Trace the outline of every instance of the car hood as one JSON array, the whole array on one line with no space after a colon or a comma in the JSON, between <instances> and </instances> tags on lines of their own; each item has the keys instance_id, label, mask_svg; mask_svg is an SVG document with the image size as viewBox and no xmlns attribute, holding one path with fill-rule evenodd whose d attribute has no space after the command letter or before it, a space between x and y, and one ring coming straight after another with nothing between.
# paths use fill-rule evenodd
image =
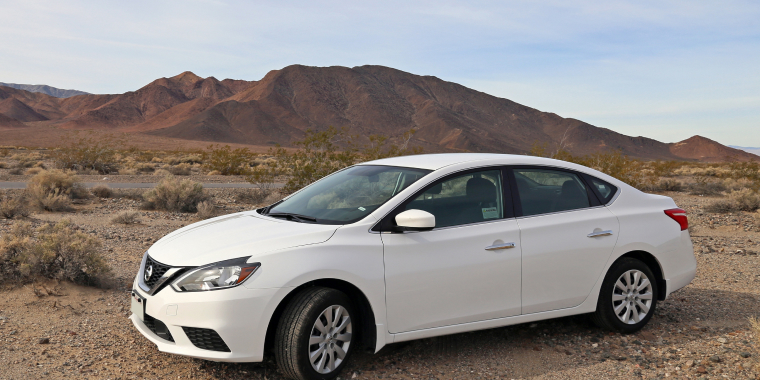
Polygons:
<instances>
[{"instance_id":1,"label":"car hood","mask_svg":"<svg viewBox=\"0 0 760 380\"><path fill-rule=\"evenodd\" d=\"M173 266L197 266L245 256L254 256L278 250L300 246L322 243L328 240L340 226L301 223L277 219L260 215L254 211L250 211L223 216L192 224L171 233L157 241L147 252L156 261Z\"/></svg>"}]
</instances>

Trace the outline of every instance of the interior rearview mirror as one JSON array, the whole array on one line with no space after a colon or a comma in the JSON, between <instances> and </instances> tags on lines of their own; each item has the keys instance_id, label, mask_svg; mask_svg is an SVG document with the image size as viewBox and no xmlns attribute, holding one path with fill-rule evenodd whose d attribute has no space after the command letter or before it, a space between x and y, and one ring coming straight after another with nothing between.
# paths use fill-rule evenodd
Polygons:
<instances>
[{"instance_id":1,"label":"interior rearview mirror","mask_svg":"<svg viewBox=\"0 0 760 380\"><path fill-rule=\"evenodd\" d=\"M421 210L413 209L411 210L407 210L396 215L395 220L399 231L424 231L433 229L435 226L435 216L428 212Z\"/></svg>"}]
</instances>

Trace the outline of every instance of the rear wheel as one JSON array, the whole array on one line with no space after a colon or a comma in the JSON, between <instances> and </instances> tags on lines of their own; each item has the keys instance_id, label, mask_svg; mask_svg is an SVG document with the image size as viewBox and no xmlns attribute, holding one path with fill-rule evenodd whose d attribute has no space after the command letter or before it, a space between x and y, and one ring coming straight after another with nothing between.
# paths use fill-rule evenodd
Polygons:
<instances>
[{"instance_id":1,"label":"rear wheel","mask_svg":"<svg viewBox=\"0 0 760 380\"><path fill-rule=\"evenodd\" d=\"M633 333L644 327L655 312L657 301L657 281L650 268L644 262L631 258L624 258L614 263L607 274L601 288L596 311L592 316L594 323L603 328L624 333Z\"/></svg>"},{"instance_id":2,"label":"rear wheel","mask_svg":"<svg viewBox=\"0 0 760 380\"><path fill-rule=\"evenodd\" d=\"M288 377L301 380L321 379L333 379L340 373L353 349L353 309L349 298L342 292L328 288L315 287L303 290L293 298L284 311L276 332L275 345L275 355L280 370Z\"/></svg>"}]
</instances>

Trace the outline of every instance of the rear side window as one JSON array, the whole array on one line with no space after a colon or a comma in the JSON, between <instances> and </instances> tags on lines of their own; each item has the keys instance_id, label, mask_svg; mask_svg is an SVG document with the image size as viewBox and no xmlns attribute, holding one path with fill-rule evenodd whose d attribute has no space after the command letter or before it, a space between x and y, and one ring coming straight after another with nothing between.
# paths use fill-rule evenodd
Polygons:
<instances>
[{"instance_id":1,"label":"rear side window","mask_svg":"<svg viewBox=\"0 0 760 380\"><path fill-rule=\"evenodd\" d=\"M585 184L578 175L569 172L547 169L529 169L513 169L523 216L535 215L591 207L587 189Z\"/></svg>"},{"instance_id":2,"label":"rear side window","mask_svg":"<svg viewBox=\"0 0 760 380\"><path fill-rule=\"evenodd\" d=\"M594 177L588 176L587 178L593 187L602 204L606 204L610 202L614 196L617 190L616 187L604 181Z\"/></svg>"}]
</instances>

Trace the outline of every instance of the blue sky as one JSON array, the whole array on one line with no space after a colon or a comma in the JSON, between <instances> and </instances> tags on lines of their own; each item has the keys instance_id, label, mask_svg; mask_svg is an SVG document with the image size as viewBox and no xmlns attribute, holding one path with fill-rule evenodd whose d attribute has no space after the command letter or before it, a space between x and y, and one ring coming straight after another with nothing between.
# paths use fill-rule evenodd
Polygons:
<instances>
[{"instance_id":1,"label":"blue sky","mask_svg":"<svg viewBox=\"0 0 760 380\"><path fill-rule=\"evenodd\" d=\"M112 2L108 1L24 2L0 0L0 82L42 84L97 93L120 93L136 89L157 78L172 76L189 69L199 75L258 81L268 71L296 63L315 66L379 64L422 75L432 75L545 111L577 119L633 136L643 135L671 143L699 134L726 144L760 147L760 1L571 1L302 1L222 1L204 0Z\"/></svg>"}]
</instances>

